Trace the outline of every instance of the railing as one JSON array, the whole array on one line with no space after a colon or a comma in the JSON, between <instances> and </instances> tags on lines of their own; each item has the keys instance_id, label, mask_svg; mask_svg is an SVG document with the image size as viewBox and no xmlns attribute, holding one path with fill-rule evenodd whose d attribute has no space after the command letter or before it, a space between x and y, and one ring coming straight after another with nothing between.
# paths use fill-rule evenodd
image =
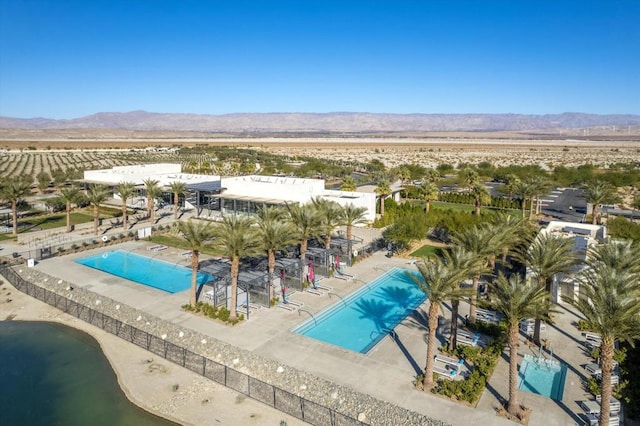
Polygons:
<instances>
[{"instance_id":1,"label":"railing","mask_svg":"<svg viewBox=\"0 0 640 426\"><path fill-rule=\"evenodd\" d=\"M366 424L347 415L339 413L330 408L311 401L231 368L162 338L123 322L75 301L25 280L8 266L0 266L0 275L4 276L17 290L57 308L62 311L138 346L154 354L272 407L282 412L314 425L326 425L337 426Z\"/></svg>"}]
</instances>

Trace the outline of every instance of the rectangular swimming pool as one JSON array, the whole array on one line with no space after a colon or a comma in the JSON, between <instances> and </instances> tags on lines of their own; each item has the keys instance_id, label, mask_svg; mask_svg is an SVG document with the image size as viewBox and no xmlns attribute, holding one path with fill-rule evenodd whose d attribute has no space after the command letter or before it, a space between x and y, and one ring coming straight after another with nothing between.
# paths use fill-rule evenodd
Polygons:
<instances>
[{"instance_id":1,"label":"rectangular swimming pool","mask_svg":"<svg viewBox=\"0 0 640 426\"><path fill-rule=\"evenodd\" d=\"M394 268L345 298L340 300L328 308L293 329L293 332L360 353L366 353L370 350L426 299L425 295L408 273L415 273L402 269Z\"/></svg>"},{"instance_id":2,"label":"rectangular swimming pool","mask_svg":"<svg viewBox=\"0 0 640 426\"><path fill-rule=\"evenodd\" d=\"M134 282L172 293L180 292L190 288L192 269L170 263L120 250L116 250L76 260L75 262ZM197 283L201 284L215 279L211 275L198 272Z\"/></svg>"},{"instance_id":3,"label":"rectangular swimming pool","mask_svg":"<svg viewBox=\"0 0 640 426\"><path fill-rule=\"evenodd\" d=\"M542 359L533 357L526 353L520 368L518 376L519 383L518 387L523 390L545 396L555 400L562 400L567 367L555 360Z\"/></svg>"}]
</instances>

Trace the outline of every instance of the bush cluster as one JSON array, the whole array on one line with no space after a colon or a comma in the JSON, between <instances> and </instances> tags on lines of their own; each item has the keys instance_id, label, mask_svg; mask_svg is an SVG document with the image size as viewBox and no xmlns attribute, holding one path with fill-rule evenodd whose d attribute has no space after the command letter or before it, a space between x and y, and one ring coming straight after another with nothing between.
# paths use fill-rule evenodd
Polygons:
<instances>
[{"instance_id":1,"label":"bush cluster","mask_svg":"<svg viewBox=\"0 0 640 426\"><path fill-rule=\"evenodd\" d=\"M216 307L210 304L202 302L197 302L195 306L188 304L182 305L182 308L187 311L193 312L197 314L201 314L209 318L216 319L228 324L234 325L239 322L244 320L244 314L240 314L235 320L230 320L230 311L225 307Z\"/></svg>"}]
</instances>

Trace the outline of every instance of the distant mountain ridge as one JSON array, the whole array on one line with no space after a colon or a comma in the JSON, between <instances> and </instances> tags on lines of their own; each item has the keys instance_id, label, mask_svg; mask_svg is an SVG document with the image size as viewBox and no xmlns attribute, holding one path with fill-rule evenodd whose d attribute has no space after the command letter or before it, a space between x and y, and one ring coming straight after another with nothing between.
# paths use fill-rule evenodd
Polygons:
<instances>
[{"instance_id":1,"label":"distant mountain ridge","mask_svg":"<svg viewBox=\"0 0 640 426\"><path fill-rule=\"evenodd\" d=\"M471 131L526 131L569 128L582 128L602 126L640 126L640 115L627 114L604 115L580 113L570 113L539 115L514 114L401 114L340 112L332 113L241 113L218 115L186 114L182 113L154 113L143 111L121 112L104 112L78 118L60 120L41 118L24 119L7 117L0 117L0 128L10 128L34 130L39 129L117 129L151 131L243 132L401 132L420 131L424 132Z\"/></svg>"}]
</instances>

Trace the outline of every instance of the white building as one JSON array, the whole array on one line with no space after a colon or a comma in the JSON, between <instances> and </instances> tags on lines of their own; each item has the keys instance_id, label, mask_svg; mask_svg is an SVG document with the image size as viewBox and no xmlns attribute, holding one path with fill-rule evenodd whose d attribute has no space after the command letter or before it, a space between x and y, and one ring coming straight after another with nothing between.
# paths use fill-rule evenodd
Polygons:
<instances>
[{"instance_id":1,"label":"white building","mask_svg":"<svg viewBox=\"0 0 640 426\"><path fill-rule=\"evenodd\" d=\"M580 223L553 221L540 231L540 234L572 239L573 243L573 250L579 261L584 262L587 257L587 251L607 239L606 227L602 225L596 225ZM553 302L558 303L564 303L561 297L565 296L577 300L580 294L579 282L573 278L586 266L582 263L577 266L568 274L558 274L554 276L551 288L551 293Z\"/></svg>"},{"instance_id":2,"label":"white building","mask_svg":"<svg viewBox=\"0 0 640 426\"><path fill-rule=\"evenodd\" d=\"M159 181L159 185L167 191L165 199L170 200L169 185L176 181L184 182L190 192L185 198L185 207L196 209L198 217L216 219L228 214L252 214L264 205L284 205L288 203L306 203L316 196L334 201L343 206L349 203L367 210L366 219L372 222L375 218L376 194L370 193L326 190L324 180L286 177L251 175L236 177L225 177L182 173L180 164L163 163L115 167L109 169L84 171L84 182L104 184L114 187L120 182L133 182L140 190L140 196L135 200L135 204L146 203L144 192L144 180L151 179Z\"/></svg>"}]
</instances>

